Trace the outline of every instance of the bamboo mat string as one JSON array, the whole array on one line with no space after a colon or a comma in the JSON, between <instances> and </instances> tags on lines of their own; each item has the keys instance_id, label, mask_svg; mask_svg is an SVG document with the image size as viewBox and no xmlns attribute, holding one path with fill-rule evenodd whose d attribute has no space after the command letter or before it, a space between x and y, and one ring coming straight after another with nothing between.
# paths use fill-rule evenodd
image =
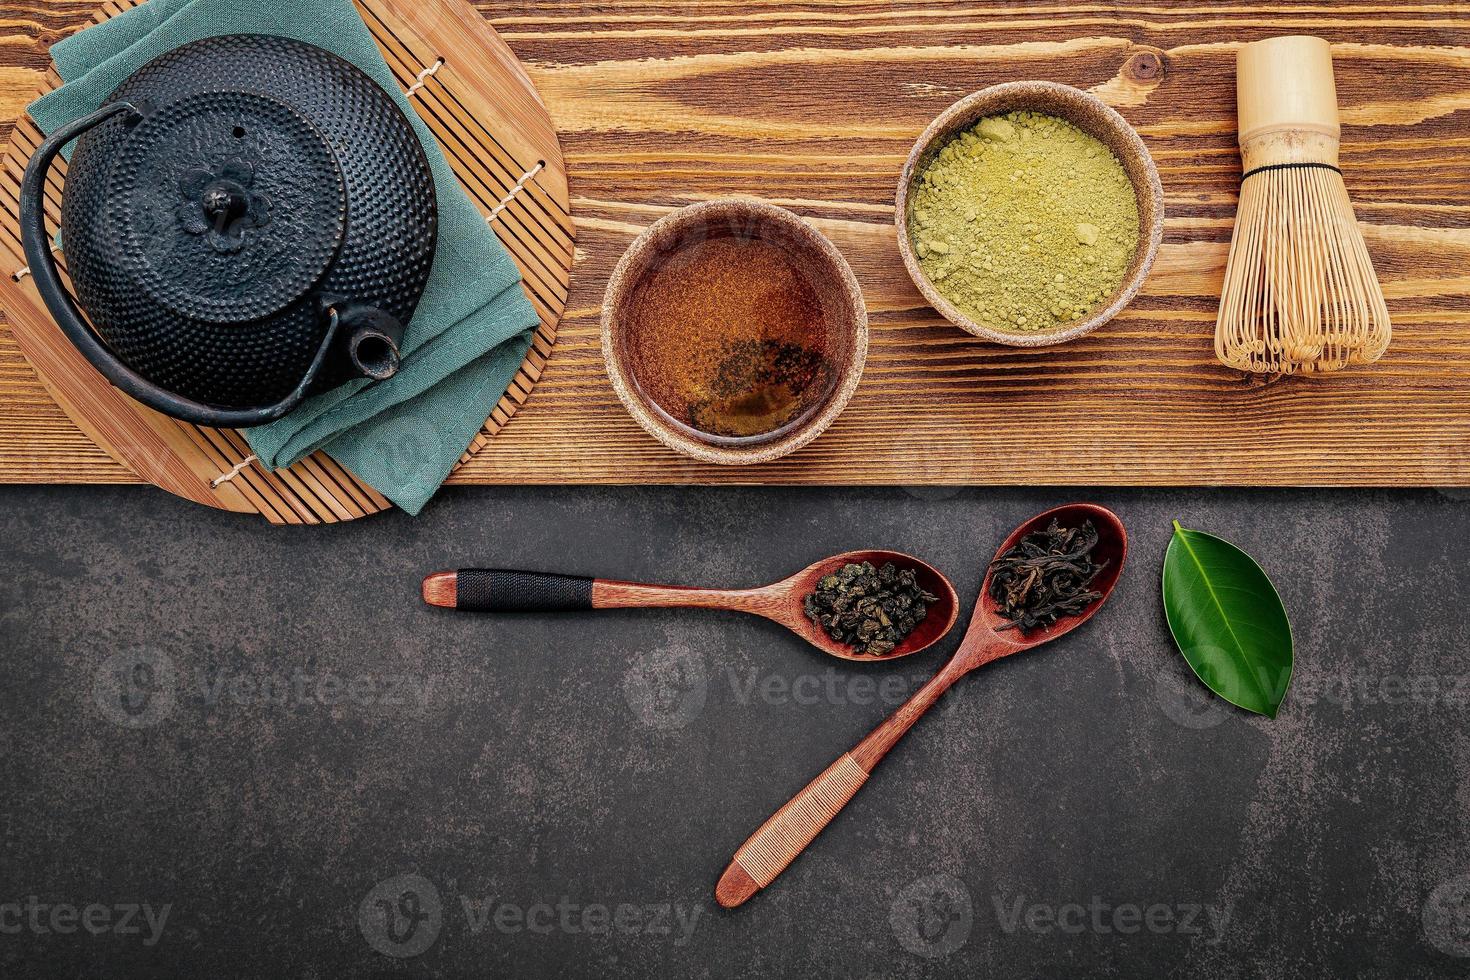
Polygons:
<instances>
[{"instance_id":1,"label":"bamboo mat string","mask_svg":"<svg viewBox=\"0 0 1470 980\"><path fill-rule=\"evenodd\" d=\"M415 82L405 91L405 96L411 98L424 89L428 79L436 74L446 64L445 59L441 56L431 65L425 68L417 74Z\"/></svg>"},{"instance_id":2,"label":"bamboo mat string","mask_svg":"<svg viewBox=\"0 0 1470 980\"><path fill-rule=\"evenodd\" d=\"M511 204L513 200L526 186L545 166L545 161L537 161L534 167L524 173L510 190L500 201L487 217L487 223L493 223L502 212Z\"/></svg>"},{"instance_id":3,"label":"bamboo mat string","mask_svg":"<svg viewBox=\"0 0 1470 980\"><path fill-rule=\"evenodd\" d=\"M512 201L545 166L545 161L539 161L521 176L504 197L500 200L487 217L487 223L493 223ZM446 59L440 55L433 63L419 72L414 81L405 91L405 95L410 98L424 90L428 79L434 76L446 63Z\"/></svg>"},{"instance_id":4,"label":"bamboo mat string","mask_svg":"<svg viewBox=\"0 0 1470 980\"><path fill-rule=\"evenodd\" d=\"M212 488L217 488L223 484L232 481L242 473L249 465L257 460L257 455L251 454L233 466L230 470L210 482Z\"/></svg>"},{"instance_id":5,"label":"bamboo mat string","mask_svg":"<svg viewBox=\"0 0 1470 980\"><path fill-rule=\"evenodd\" d=\"M13 281L19 282L32 273L28 266L23 266L12 274ZM51 246L51 253L56 254L61 254L61 245L54 243Z\"/></svg>"}]
</instances>

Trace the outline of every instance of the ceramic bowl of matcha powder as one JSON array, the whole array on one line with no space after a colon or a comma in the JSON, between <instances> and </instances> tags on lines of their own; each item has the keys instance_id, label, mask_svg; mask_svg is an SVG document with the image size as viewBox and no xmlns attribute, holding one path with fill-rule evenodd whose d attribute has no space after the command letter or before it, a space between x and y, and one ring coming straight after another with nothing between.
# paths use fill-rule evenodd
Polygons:
<instances>
[{"instance_id":1,"label":"ceramic bowl of matcha powder","mask_svg":"<svg viewBox=\"0 0 1470 980\"><path fill-rule=\"evenodd\" d=\"M925 298L942 316L974 335L996 343L1021 347L1051 346L1086 335L1114 317L1136 297L1147 278L1163 236L1163 193L1157 170L1142 140L1122 116L1091 94L1052 82L1027 81L995 85L960 100L938 117L919 138L903 170L897 193L896 221L903 264Z\"/></svg>"}]
</instances>

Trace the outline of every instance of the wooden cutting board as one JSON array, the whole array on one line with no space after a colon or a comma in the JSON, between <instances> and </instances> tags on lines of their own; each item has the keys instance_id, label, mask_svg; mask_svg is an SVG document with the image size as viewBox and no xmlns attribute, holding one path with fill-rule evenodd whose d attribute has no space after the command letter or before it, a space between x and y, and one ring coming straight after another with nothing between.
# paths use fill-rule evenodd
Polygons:
<instances>
[{"instance_id":1,"label":"wooden cutting board","mask_svg":"<svg viewBox=\"0 0 1470 980\"><path fill-rule=\"evenodd\" d=\"M955 484L959 483L1428 485L1470 485L1470 22L1461 3L1325 2L1303 5L1244 3L970 3L911 0L616 2L515 0L482 8L542 94L566 152L579 240L571 292L554 351L522 411L452 478L456 482ZM913 138L952 100L990 83L1044 77L1095 91L1137 126L1158 162L1168 198L1166 241L1151 281L1137 305L1093 336L1061 348L1027 354L986 345L943 323L925 306L901 269L892 226L893 185ZM866 377L846 414L811 447L767 467L733 470L690 463L660 447L626 416L603 374L596 326L604 282L636 232L677 205L729 194L765 197L811 218L847 255L865 288L874 327ZM1239 177L1233 118L1234 46L1274 34L1306 32L1333 40L1344 125L1344 171L1395 318L1395 344L1379 365L1332 377L1261 380L1216 365L1210 340ZM123 481L135 478L95 449L46 399L8 339L0 333L0 481ZM0 79L11 116L19 114L45 63L42 44L74 29L77 15L49 0L26 2L42 33L0 48Z\"/></svg>"}]
</instances>

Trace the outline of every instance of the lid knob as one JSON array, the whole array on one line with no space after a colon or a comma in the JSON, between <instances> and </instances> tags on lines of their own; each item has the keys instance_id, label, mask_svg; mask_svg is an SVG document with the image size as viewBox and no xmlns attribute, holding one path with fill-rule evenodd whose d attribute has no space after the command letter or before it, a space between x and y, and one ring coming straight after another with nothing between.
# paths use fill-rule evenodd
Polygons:
<instances>
[{"instance_id":1,"label":"lid knob","mask_svg":"<svg viewBox=\"0 0 1470 980\"><path fill-rule=\"evenodd\" d=\"M208 184L204 189L201 196L201 204L209 221L217 228L236 220L246 213L249 203L248 192L238 183L229 179L219 179Z\"/></svg>"}]
</instances>

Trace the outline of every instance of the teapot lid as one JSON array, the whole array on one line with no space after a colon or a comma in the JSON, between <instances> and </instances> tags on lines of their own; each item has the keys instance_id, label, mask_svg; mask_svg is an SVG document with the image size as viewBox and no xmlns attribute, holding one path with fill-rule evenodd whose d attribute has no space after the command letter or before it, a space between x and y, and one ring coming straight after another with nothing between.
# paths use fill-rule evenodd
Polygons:
<instances>
[{"instance_id":1,"label":"teapot lid","mask_svg":"<svg viewBox=\"0 0 1470 980\"><path fill-rule=\"evenodd\" d=\"M319 281L342 245L347 222L347 198L343 175L331 146L318 128L294 107L280 99L245 91L208 91L189 96L160 107L145 106L122 143L107 180L106 215L118 235L114 258L121 270L155 301L178 315L210 323L242 323L268 317L296 301Z\"/></svg>"}]
</instances>

